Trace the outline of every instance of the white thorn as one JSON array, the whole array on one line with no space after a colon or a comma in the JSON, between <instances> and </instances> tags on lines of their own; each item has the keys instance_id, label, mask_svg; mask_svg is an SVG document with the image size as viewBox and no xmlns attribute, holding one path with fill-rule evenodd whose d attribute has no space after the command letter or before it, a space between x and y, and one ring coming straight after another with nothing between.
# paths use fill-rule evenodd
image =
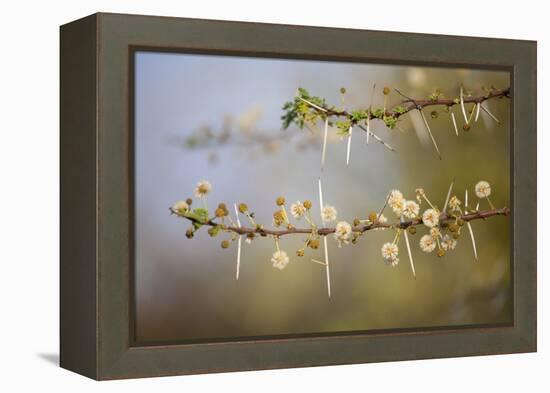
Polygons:
<instances>
[{"instance_id":1,"label":"white thorn","mask_svg":"<svg viewBox=\"0 0 550 393\"><path fill-rule=\"evenodd\" d=\"M237 280L239 279L240 267L241 256L242 240L242 235L239 235L238 240L237 258L236 279ZM240 229L241 226L237 205L238 204L234 203L234 207L236 216L237 224Z\"/></svg>"},{"instance_id":2,"label":"white thorn","mask_svg":"<svg viewBox=\"0 0 550 393\"><path fill-rule=\"evenodd\" d=\"M346 164L346 166L349 166L350 159L351 145L353 129L354 128L350 126L349 131L348 141L347 145Z\"/></svg>"},{"instance_id":3,"label":"white thorn","mask_svg":"<svg viewBox=\"0 0 550 393\"><path fill-rule=\"evenodd\" d=\"M434 146L439 158L441 159L441 155L438 146L432 133L428 123L422 110L423 109L419 109L419 111L422 117L424 123L430 136L432 142Z\"/></svg>"},{"instance_id":4,"label":"white thorn","mask_svg":"<svg viewBox=\"0 0 550 393\"><path fill-rule=\"evenodd\" d=\"M470 222L467 222L467 224L469 231L472 243L473 251L475 260L477 261L478 259L476 244L473 231Z\"/></svg>"},{"instance_id":5,"label":"white thorn","mask_svg":"<svg viewBox=\"0 0 550 393\"><path fill-rule=\"evenodd\" d=\"M409 258L413 276L416 280L416 276L414 264L411 250L409 242L408 234L406 228L404 231L405 236L405 240Z\"/></svg>"},{"instance_id":6,"label":"white thorn","mask_svg":"<svg viewBox=\"0 0 550 393\"><path fill-rule=\"evenodd\" d=\"M312 262L325 266L327 264L323 262L315 259L311 259Z\"/></svg>"},{"instance_id":7,"label":"white thorn","mask_svg":"<svg viewBox=\"0 0 550 393\"><path fill-rule=\"evenodd\" d=\"M322 215L322 211L324 206L323 204L323 200L322 187L321 178L318 179L319 198L320 203L321 217ZM324 224L324 221L323 222Z\"/></svg>"},{"instance_id":8,"label":"white thorn","mask_svg":"<svg viewBox=\"0 0 550 393\"><path fill-rule=\"evenodd\" d=\"M328 237L324 236L324 247L326 275L327 285L328 296L330 299L331 295L331 291L330 274L329 264L328 253L328 249L327 238Z\"/></svg>"},{"instance_id":9,"label":"white thorn","mask_svg":"<svg viewBox=\"0 0 550 393\"><path fill-rule=\"evenodd\" d=\"M458 129L455 116L454 113L454 111L453 113L451 109L451 114L452 120L456 135L458 136L459 135L458 130Z\"/></svg>"},{"instance_id":10,"label":"white thorn","mask_svg":"<svg viewBox=\"0 0 550 393\"><path fill-rule=\"evenodd\" d=\"M325 119L324 129L323 144L322 149L321 166L321 170L323 170L325 162L326 155L326 151L328 134L328 119L329 118Z\"/></svg>"},{"instance_id":11,"label":"white thorn","mask_svg":"<svg viewBox=\"0 0 550 393\"><path fill-rule=\"evenodd\" d=\"M477 122L479 117L480 111L480 103L477 103L476 106L476 111L475 120L473 121Z\"/></svg>"},{"instance_id":12,"label":"white thorn","mask_svg":"<svg viewBox=\"0 0 550 393\"><path fill-rule=\"evenodd\" d=\"M321 111L326 113L327 111L327 110L305 99L301 97L298 97L298 98L306 103L311 106Z\"/></svg>"},{"instance_id":13,"label":"white thorn","mask_svg":"<svg viewBox=\"0 0 550 393\"><path fill-rule=\"evenodd\" d=\"M496 122L500 125L501 124L499 120L484 106L480 104L481 109L482 109Z\"/></svg>"},{"instance_id":14,"label":"white thorn","mask_svg":"<svg viewBox=\"0 0 550 393\"><path fill-rule=\"evenodd\" d=\"M464 118L466 124L468 124L468 119L466 113L466 111L464 103L463 87L461 87L460 90L460 102L461 108Z\"/></svg>"},{"instance_id":15,"label":"white thorn","mask_svg":"<svg viewBox=\"0 0 550 393\"><path fill-rule=\"evenodd\" d=\"M450 185L446 198L443 209L442 211L445 212L447 212L446 211L450 197L453 188L454 182L454 180L453 180Z\"/></svg>"}]
</instances>

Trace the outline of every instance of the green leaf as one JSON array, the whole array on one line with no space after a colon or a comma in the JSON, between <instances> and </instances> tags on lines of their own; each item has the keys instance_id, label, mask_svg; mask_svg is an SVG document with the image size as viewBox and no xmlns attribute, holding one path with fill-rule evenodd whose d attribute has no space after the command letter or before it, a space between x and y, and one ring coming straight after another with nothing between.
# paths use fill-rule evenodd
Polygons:
<instances>
[{"instance_id":1,"label":"green leaf","mask_svg":"<svg viewBox=\"0 0 550 393\"><path fill-rule=\"evenodd\" d=\"M398 121L396 117L390 116L384 116L383 120L387 127L391 129L394 129L396 126Z\"/></svg>"},{"instance_id":2,"label":"green leaf","mask_svg":"<svg viewBox=\"0 0 550 393\"><path fill-rule=\"evenodd\" d=\"M406 108L402 106L397 106L393 108L393 112L400 114L402 114L406 113Z\"/></svg>"}]
</instances>

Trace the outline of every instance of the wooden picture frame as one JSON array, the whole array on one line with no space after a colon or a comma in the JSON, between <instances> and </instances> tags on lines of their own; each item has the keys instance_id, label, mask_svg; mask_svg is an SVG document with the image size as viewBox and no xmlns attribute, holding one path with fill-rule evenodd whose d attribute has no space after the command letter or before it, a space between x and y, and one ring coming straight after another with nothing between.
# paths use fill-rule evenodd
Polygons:
<instances>
[{"instance_id":1,"label":"wooden picture frame","mask_svg":"<svg viewBox=\"0 0 550 393\"><path fill-rule=\"evenodd\" d=\"M536 42L527 41L279 25L99 13L61 26L61 269L61 337L60 362L62 367L99 380L231 371L267 369L525 352L536 352L537 324L536 295L536 203L537 185L536 154ZM133 115L133 55L137 49L194 53L209 53L296 59L327 59L343 61L454 67L461 66L510 71L511 77L511 151L513 324L502 326L481 326L444 329L400 329L362 333L288 337L260 337L256 339L141 347L135 344L132 325L133 255Z\"/></svg>"}]
</instances>

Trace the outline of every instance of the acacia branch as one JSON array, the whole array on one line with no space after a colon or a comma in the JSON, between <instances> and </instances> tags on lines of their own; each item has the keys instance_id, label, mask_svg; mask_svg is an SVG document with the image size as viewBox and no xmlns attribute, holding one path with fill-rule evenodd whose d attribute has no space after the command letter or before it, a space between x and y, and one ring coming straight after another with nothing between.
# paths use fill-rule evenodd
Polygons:
<instances>
[{"instance_id":1,"label":"acacia branch","mask_svg":"<svg viewBox=\"0 0 550 393\"><path fill-rule=\"evenodd\" d=\"M256 227L247 227L225 226L223 229L228 232L233 232L240 235L251 234L257 234L261 236L270 236L280 237L285 235L300 234L310 234L316 232L318 235L325 236L333 233L337 230L333 227L318 228L316 231L312 228L307 228L271 229L267 229L260 226ZM366 225L361 225L352 227L352 231L356 233L363 233L372 230L382 228L382 229L397 228L405 229L416 226L423 225L421 218L417 219L391 224L377 222ZM472 212L464 214L458 217L464 221L468 222L479 219L486 219L491 217L500 215L507 216L510 214L510 209L506 207L503 208ZM171 208L170 211L178 216L189 220L194 223L207 226L219 226L223 224L211 220L203 222L195 218L180 214ZM440 219L440 226L445 227L450 223L455 221L457 218L442 212Z\"/></svg>"},{"instance_id":2,"label":"acacia branch","mask_svg":"<svg viewBox=\"0 0 550 393\"><path fill-rule=\"evenodd\" d=\"M452 107L456 105L460 105L459 101L455 99L444 99L440 98L436 99L416 99L405 96L397 89L395 90L406 98L402 102L403 110L386 110L383 114L384 117L393 117L397 119L403 115L415 109L420 109L431 106L443 106ZM507 97L505 98L510 98L510 87L502 90L491 90L488 94L477 96L464 97L464 103L471 103L480 104L490 99ZM353 118L353 114L345 110L337 110L332 107L328 107L317 105L305 100L313 110L327 116L341 117L345 117L353 123L357 123ZM379 118L372 110L368 110L368 118L371 120Z\"/></svg>"}]
</instances>

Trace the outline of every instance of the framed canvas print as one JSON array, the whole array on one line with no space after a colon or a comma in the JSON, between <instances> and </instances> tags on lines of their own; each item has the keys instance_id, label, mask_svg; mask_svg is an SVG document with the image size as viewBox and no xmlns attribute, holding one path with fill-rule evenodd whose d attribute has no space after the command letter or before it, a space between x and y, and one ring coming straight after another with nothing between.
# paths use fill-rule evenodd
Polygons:
<instances>
[{"instance_id":1,"label":"framed canvas print","mask_svg":"<svg viewBox=\"0 0 550 393\"><path fill-rule=\"evenodd\" d=\"M61 26L61 366L96 379L110 379L536 351L536 42L216 21L99 13Z\"/></svg>"}]
</instances>

